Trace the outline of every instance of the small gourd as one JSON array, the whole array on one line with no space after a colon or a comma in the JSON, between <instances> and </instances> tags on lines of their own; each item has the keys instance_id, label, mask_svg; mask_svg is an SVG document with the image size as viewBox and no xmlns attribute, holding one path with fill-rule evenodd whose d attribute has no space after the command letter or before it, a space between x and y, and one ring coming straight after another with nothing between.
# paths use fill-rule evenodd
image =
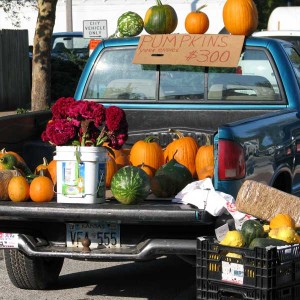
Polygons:
<instances>
[{"instance_id":1,"label":"small gourd","mask_svg":"<svg viewBox=\"0 0 300 300\"><path fill-rule=\"evenodd\" d=\"M188 33L193 34L203 34L208 30L209 26L209 19L207 15L203 12L201 10L207 5L203 5L195 11L189 12L185 19L185 28Z\"/></svg>"},{"instance_id":2,"label":"small gourd","mask_svg":"<svg viewBox=\"0 0 300 300\"><path fill-rule=\"evenodd\" d=\"M249 36L257 29L258 23L258 14L256 6L253 0L227 0L223 8L223 20L225 27L230 34L237 35L242 35Z\"/></svg>"},{"instance_id":3,"label":"small gourd","mask_svg":"<svg viewBox=\"0 0 300 300\"><path fill-rule=\"evenodd\" d=\"M8 187L7 186L9 199L14 202L23 202L28 200L29 198L29 188L30 188L29 184L26 179L26 178L19 174L17 175L12 177L9 182Z\"/></svg>"},{"instance_id":4,"label":"small gourd","mask_svg":"<svg viewBox=\"0 0 300 300\"><path fill-rule=\"evenodd\" d=\"M290 227L286 226L281 227L272 229L271 229L268 235L272 238L282 240L290 244L297 243L299 242L299 237L296 232L295 230Z\"/></svg>"},{"instance_id":5,"label":"small gourd","mask_svg":"<svg viewBox=\"0 0 300 300\"><path fill-rule=\"evenodd\" d=\"M124 37L131 37L139 35L142 31L144 26L144 23L142 17L138 14L134 12L130 11L123 13L118 19L117 24L118 30L121 36Z\"/></svg>"},{"instance_id":6,"label":"small gourd","mask_svg":"<svg viewBox=\"0 0 300 300\"><path fill-rule=\"evenodd\" d=\"M54 185L51 179L50 178L43 175L43 171L41 171L40 175L34 178L30 184L29 192L31 200L35 202L50 202L54 196Z\"/></svg>"},{"instance_id":7,"label":"small gourd","mask_svg":"<svg viewBox=\"0 0 300 300\"><path fill-rule=\"evenodd\" d=\"M272 229L273 229L285 226L292 227L290 228L295 229L295 222L293 218L288 214L286 214L280 213L276 215L271 219L269 225L271 230Z\"/></svg>"},{"instance_id":8,"label":"small gourd","mask_svg":"<svg viewBox=\"0 0 300 300\"><path fill-rule=\"evenodd\" d=\"M221 245L235 247L242 247L246 244L245 243L242 233L238 230L230 230L232 231L228 231L223 239L220 243Z\"/></svg>"},{"instance_id":9,"label":"small gourd","mask_svg":"<svg viewBox=\"0 0 300 300\"><path fill-rule=\"evenodd\" d=\"M35 175L39 174L42 169L43 171L44 176L50 177L50 175L48 169L48 162L46 158L44 156L43 158L43 162L36 167L34 173Z\"/></svg>"},{"instance_id":10,"label":"small gourd","mask_svg":"<svg viewBox=\"0 0 300 300\"><path fill-rule=\"evenodd\" d=\"M242 225L241 230L245 243L246 246L249 246L254 238L262 238L265 236L265 232L263 226L259 221L255 220L246 220Z\"/></svg>"}]
</instances>

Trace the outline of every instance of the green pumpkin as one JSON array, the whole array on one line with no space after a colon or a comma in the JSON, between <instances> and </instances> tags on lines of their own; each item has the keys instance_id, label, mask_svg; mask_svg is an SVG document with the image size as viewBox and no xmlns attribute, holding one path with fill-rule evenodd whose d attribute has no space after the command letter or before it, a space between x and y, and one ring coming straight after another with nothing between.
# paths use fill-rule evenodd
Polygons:
<instances>
[{"instance_id":1,"label":"green pumpkin","mask_svg":"<svg viewBox=\"0 0 300 300\"><path fill-rule=\"evenodd\" d=\"M129 205L132 204L136 204L146 199L150 192L150 181L149 177L145 171L138 167L132 166L125 166L120 169L116 172L112 178L111 183L111 191L116 200L123 204Z\"/></svg>"},{"instance_id":2,"label":"green pumpkin","mask_svg":"<svg viewBox=\"0 0 300 300\"><path fill-rule=\"evenodd\" d=\"M193 181L193 178L191 173L188 168L181 164L175 159L174 158L162 166L156 171L155 176L159 176L164 175L168 178L169 177L170 179L169 184L173 186L170 188L173 194L174 195L175 195L182 190L185 186Z\"/></svg>"},{"instance_id":3,"label":"green pumpkin","mask_svg":"<svg viewBox=\"0 0 300 300\"><path fill-rule=\"evenodd\" d=\"M254 249L255 247L264 248L271 246L284 246L288 244L285 241L277 239L271 238L256 238L254 239L253 239L249 246L249 249Z\"/></svg>"},{"instance_id":4,"label":"green pumpkin","mask_svg":"<svg viewBox=\"0 0 300 300\"><path fill-rule=\"evenodd\" d=\"M249 246L254 239L257 238L263 238L265 234L264 231L263 226L259 221L255 220L248 220L243 223L241 228L241 232L243 236L245 243L246 246Z\"/></svg>"},{"instance_id":5,"label":"green pumpkin","mask_svg":"<svg viewBox=\"0 0 300 300\"><path fill-rule=\"evenodd\" d=\"M132 37L138 35L142 32L144 25L144 24L143 20L141 16L134 12L128 11L130 12L123 13L118 19L117 24L118 30L121 36L126 37Z\"/></svg>"},{"instance_id":6,"label":"green pumpkin","mask_svg":"<svg viewBox=\"0 0 300 300\"><path fill-rule=\"evenodd\" d=\"M168 198L173 196L176 195L176 190L177 190L176 186L176 182L171 178L173 177L166 175L168 174L163 174L159 175L155 175L151 180L151 190L153 194L157 197L162 198Z\"/></svg>"},{"instance_id":7,"label":"green pumpkin","mask_svg":"<svg viewBox=\"0 0 300 300\"><path fill-rule=\"evenodd\" d=\"M176 12L172 6L168 5L163 5L160 0L157 0L157 5L150 7L147 11L144 20L144 27L146 32L150 34L169 34L173 32L176 28L178 23L178 18Z\"/></svg>"}]
</instances>

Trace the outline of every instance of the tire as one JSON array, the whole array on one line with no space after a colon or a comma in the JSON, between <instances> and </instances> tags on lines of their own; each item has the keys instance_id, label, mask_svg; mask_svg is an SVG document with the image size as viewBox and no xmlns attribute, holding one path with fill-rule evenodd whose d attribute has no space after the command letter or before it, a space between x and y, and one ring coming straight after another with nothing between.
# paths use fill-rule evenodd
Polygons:
<instances>
[{"instance_id":1,"label":"tire","mask_svg":"<svg viewBox=\"0 0 300 300\"><path fill-rule=\"evenodd\" d=\"M56 258L34 257L30 257L15 249L4 249L4 256L7 272L10 279L13 285L21 289L38 290L44 290L49 288L54 285L58 278L63 265L64 258Z\"/></svg>"}]
</instances>

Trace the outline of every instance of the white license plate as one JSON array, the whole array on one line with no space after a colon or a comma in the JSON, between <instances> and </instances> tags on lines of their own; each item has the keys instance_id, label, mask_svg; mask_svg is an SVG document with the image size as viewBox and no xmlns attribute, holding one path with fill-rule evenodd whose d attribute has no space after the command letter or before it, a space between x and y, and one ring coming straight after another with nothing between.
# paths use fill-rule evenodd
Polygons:
<instances>
[{"instance_id":1,"label":"white license plate","mask_svg":"<svg viewBox=\"0 0 300 300\"><path fill-rule=\"evenodd\" d=\"M67 243L67 247L76 247L81 248L83 247L82 242L85 238L89 238L91 242L90 248L92 249L105 247L109 248L113 248L120 247L120 225L117 223L95 222L91 223L66 223L67 229L67 235L66 239Z\"/></svg>"},{"instance_id":2,"label":"white license plate","mask_svg":"<svg viewBox=\"0 0 300 300\"><path fill-rule=\"evenodd\" d=\"M0 248L18 248L18 234L14 233L4 233L0 232Z\"/></svg>"}]
</instances>

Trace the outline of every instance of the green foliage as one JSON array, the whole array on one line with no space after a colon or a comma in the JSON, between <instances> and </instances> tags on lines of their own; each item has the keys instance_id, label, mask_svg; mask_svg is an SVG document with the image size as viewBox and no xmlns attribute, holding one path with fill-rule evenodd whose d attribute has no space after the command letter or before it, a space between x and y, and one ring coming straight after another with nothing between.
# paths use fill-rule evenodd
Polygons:
<instances>
[{"instance_id":1,"label":"green foliage","mask_svg":"<svg viewBox=\"0 0 300 300\"><path fill-rule=\"evenodd\" d=\"M66 97L73 96L75 92L79 79L85 64L87 58L80 58L75 55L71 55L68 60L64 60L59 58L52 58L51 61L51 102L55 101L61 97Z\"/></svg>"}]
</instances>

